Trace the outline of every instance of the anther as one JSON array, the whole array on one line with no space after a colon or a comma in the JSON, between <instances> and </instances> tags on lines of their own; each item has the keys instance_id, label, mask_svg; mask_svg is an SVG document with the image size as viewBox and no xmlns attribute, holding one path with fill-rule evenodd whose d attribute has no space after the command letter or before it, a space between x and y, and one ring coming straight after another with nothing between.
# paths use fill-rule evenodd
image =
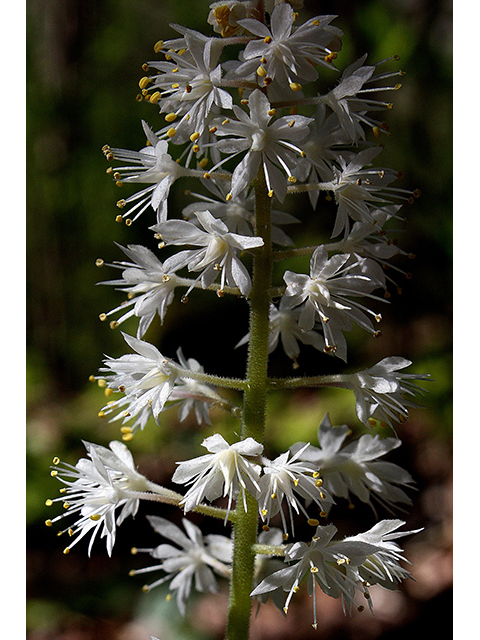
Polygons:
<instances>
[{"instance_id":1,"label":"anther","mask_svg":"<svg viewBox=\"0 0 480 640\"><path fill-rule=\"evenodd\" d=\"M58 471L56 470L52 470L50 473L51 477L56 477L58 475Z\"/></svg>"},{"instance_id":2,"label":"anther","mask_svg":"<svg viewBox=\"0 0 480 640\"><path fill-rule=\"evenodd\" d=\"M154 104L158 102L159 101L161 97L161 93L159 91L155 91L150 97L150 103Z\"/></svg>"},{"instance_id":3,"label":"anther","mask_svg":"<svg viewBox=\"0 0 480 640\"><path fill-rule=\"evenodd\" d=\"M145 76L140 79L139 84L140 89L144 90L148 85L150 83L150 79L149 78Z\"/></svg>"},{"instance_id":4,"label":"anther","mask_svg":"<svg viewBox=\"0 0 480 640\"><path fill-rule=\"evenodd\" d=\"M101 313L100 315L99 313L99 318L102 322L106 320L107 318L106 314L105 313Z\"/></svg>"},{"instance_id":5,"label":"anther","mask_svg":"<svg viewBox=\"0 0 480 640\"><path fill-rule=\"evenodd\" d=\"M198 132L194 132L190 137L191 142L195 142L200 137L200 133Z\"/></svg>"},{"instance_id":6,"label":"anther","mask_svg":"<svg viewBox=\"0 0 480 640\"><path fill-rule=\"evenodd\" d=\"M60 461L60 458L58 457L54 457L52 462L53 462L54 465L58 465Z\"/></svg>"},{"instance_id":7,"label":"anther","mask_svg":"<svg viewBox=\"0 0 480 640\"><path fill-rule=\"evenodd\" d=\"M125 225L127 226L131 226L132 222L132 220L128 218L125 221Z\"/></svg>"},{"instance_id":8,"label":"anther","mask_svg":"<svg viewBox=\"0 0 480 640\"><path fill-rule=\"evenodd\" d=\"M394 87L394 90L399 90L402 86L402 84L401 83L397 83Z\"/></svg>"},{"instance_id":9,"label":"anther","mask_svg":"<svg viewBox=\"0 0 480 640\"><path fill-rule=\"evenodd\" d=\"M302 85L298 83L290 83L290 89L295 92L301 91L302 89Z\"/></svg>"},{"instance_id":10,"label":"anther","mask_svg":"<svg viewBox=\"0 0 480 640\"><path fill-rule=\"evenodd\" d=\"M296 183L297 179L293 176L289 176L287 180L288 180L288 182L292 184Z\"/></svg>"},{"instance_id":11,"label":"anther","mask_svg":"<svg viewBox=\"0 0 480 640\"><path fill-rule=\"evenodd\" d=\"M378 126L374 126L372 129L374 135L376 139L380 138L381 134L381 130Z\"/></svg>"},{"instance_id":12,"label":"anther","mask_svg":"<svg viewBox=\"0 0 480 640\"><path fill-rule=\"evenodd\" d=\"M51 527L52 525L52 521L49 519L48 518L45 522L45 524L47 527Z\"/></svg>"},{"instance_id":13,"label":"anther","mask_svg":"<svg viewBox=\"0 0 480 640\"><path fill-rule=\"evenodd\" d=\"M155 53L159 53L162 49L164 45L164 44L163 40L160 40L156 42L153 48Z\"/></svg>"},{"instance_id":14,"label":"anther","mask_svg":"<svg viewBox=\"0 0 480 640\"><path fill-rule=\"evenodd\" d=\"M270 36L266 36L264 39L264 43L269 44L271 43L272 39Z\"/></svg>"},{"instance_id":15,"label":"anther","mask_svg":"<svg viewBox=\"0 0 480 640\"><path fill-rule=\"evenodd\" d=\"M130 551L130 552L132 555L136 555L137 553L137 549L136 547L132 547Z\"/></svg>"},{"instance_id":16,"label":"anther","mask_svg":"<svg viewBox=\"0 0 480 640\"><path fill-rule=\"evenodd\" d=\"M123 220L123 218L120 214L116 216L115 220L117 223L121 223Z\"/></svg>"},{"instance_id":17,"label":"anther","mask_svg":"<svg viewBox=\"0 0 480 640\"><path fill-rule=\"evenodd\" d=\"M134 570L130 570L128 574L131 577L135 575L136 575L136 571Z\"/></svg>"},{"instance_id":18,"label":"anther","mask_svg":"<svg viewBox=\"0 0 480 640\"><path fill-rule=\"evenodd\" d=\"M310 571L313 575L314 574L318 572L318 567L314 566L311 566Z\"/></svg>"},{"instance_id":19,"label":"anther","mask_svg":"<svg viewBox=\"0 0 480 640\"><path fill-rule=\"evenodd\" d=\"M226 200L227 202L231 201L233 197L231 193L228 193L226 196Z\"/></svg>"},{"instance_id":20,"label":"anther","mask_svg":"<svg viewBox=\"0 0 480 640\"><path fill-rule=\"evenodd\" d=\"M132 433L126 433L122 435L122 440L126 442L132 441L134 438L134 434Z\"/></svg>"},{"instance_id":21,"label":"anther","mask_svg":"<svg viewBox=\"0 0 480 640\"><path fill-rule=\"evenodd\" d=\"M167 135L169 138L173 138L176 135L177 131L176 129L172 127L167 131Z\"/></svg>"},{"instance_id":22,"label":"anther","mask_svg":"<svg viewBox=\"0 0 480 640\"><path fill-rule=\"evenodd\" d=\"M261 514L262 516L266 516L268 512L268 510L266 509L262 509Z\"/></svg>"},{"instance_id":23,"label":"anther","mask_svg":"<svg viewBox=\"0 0 480 640\"><path fill-rule=\"evenodd\" d=\"M310 519L306 522L311 526L315 526L315 527L319 525L319 521L316 519Z\"/></svg>"},{"instance_id":24,"label":"anther","mask_svg":"<svg viewBox=\"0 0 480 640\"><path fill-rule=\"evenodd\" d=\"M125 199L120 199L122 200L117 201L116 206L119 208L124 208L126 206L126 202Z\"/></svg>"},{"instance_id":25,"label":"anther","mask_svg":"<svg viewBox=\"0 0 480 640\"><path fill-rule=\"evenodd\" d=\"M103 388L107 386L107 381L104 379L99 379L98 378L97 383L100 388Z\"/></svg>"},{"instance_id":26,"label":"anther","mask_svg":"<svg viewBox=\"0 0 480 640\"><path fill-rule=\"evenodd\" d=\"M265 68L261 66L259 66L256 71L257 75L262 78L266 78L267 74L267 72Z\"/></svg>"},{"instance_id":27,"label":"anther","mask_svg":"<svg viewBox=\"0 0 480 640\"><path fill-rule=\"evenodd\" d=\"M218 297L220 298L224 297L225 292L223 291L225 290L220 289L218 291L217 289L217 293L216 291Z\"/></svg>"},{"instance_id":28,"label":"anther","mask_svg":"<svg viewBox=\"0 0 480 640\"><path fill-rule=\"evenodd\" d=\"M177 116L175 113L171 112L172 113L168 113L165 117L165 120L170 123L174 121L177 117Z\"/></svg>"},{"instance_id":29,"label":"anther","mask_svg":"<svg viewBox=\"0 0 480 640\"><path fill-rule=\"evenodd\" d=\"M270 527L266 525L262 525L264 526L262 527L263 531L267 532L270 531Z\"/></svg>"},{"instance_id":30,"label":"anther","mask_svg":"<svg viewBox=\"0 0 480 640\"><path fill-rule=\"evenodd\" d=\"M120 324L116 321L114 320L109 323L110 329L116 329L119 325Z\"/></svg>"},{"instance_id":31,"label":"anther","mask_svg":"<svg viewBox=\"0 0 480 640\"><path fill-rule=\"evenodd\" d=\"M321 518L326 518L328 514L327 513L326 511L320 511L320 513L319 514Z\"/></svg>"},{"instance_id":32,"label":"anther","mask_svg":"<svg viewBox=\"0 0 480 640\"><path fill-rule=\"evenodd\" d=\"M97 521L100 520L101 516L100 514L94 514L88 517L93 521Z\"/></svg>"},{"instance_id":33,"label":"anther","mask_svg":"<svg viewBox=\"0 0 480 640\"><path fill-rule=\"evenodd\" d=\"M63 550L63 554L68 555L70 553L70 549L71 548L67 547Z\"/></svg>"},{"instance_id":34,"label":"anther","mask_svg":"<svg viewBox=\"0 0 480 640\"><path fill-rule=\"evenodd\" d=\"M276 111L275 108L271 108L273 109L268 110L267 114L270 116L271 116L275 115Z\"/></svg>"},{"instance_id":35,"label":"anther","mask_svg":"<svg viewBox=\"0 0 480 640\"><path fill-rule=\"evenodd\" d=\"M208 163L208 158L205 157L199 161L199 164L200 168L205 168Z\"/></svg>"}]
</instances>

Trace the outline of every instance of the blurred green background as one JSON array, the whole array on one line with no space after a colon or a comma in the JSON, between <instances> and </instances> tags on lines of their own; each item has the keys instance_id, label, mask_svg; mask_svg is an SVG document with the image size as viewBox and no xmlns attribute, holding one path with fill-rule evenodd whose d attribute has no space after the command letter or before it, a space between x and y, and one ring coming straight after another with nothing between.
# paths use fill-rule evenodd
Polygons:
<instances>
[{"instance_id":1,"label":"blurred green background","mask_svg":"<svg viewBox=\"0 0 480 640\"><path fill-rule=\"evenodd\" d=\"M96 414L105 401L102 390L88 381L106 354L117 357L126 351L120 334L98 320L98 315L117 306L123 297L111 288L94 284L118 276L116 271L95 267L97 257L109 262L123 258L114 243L144 243L153 248L146 214L130 228L115 223L118 190L105 173L104 144L137 150L143 144L142 117L154 127L161 124L155 106L136 102L142 63L154 58L153 43L176 35L168 23L179 23L207 33L208 2L149 0L28 0L27 5L27 131L28 139L27 232L27 631L29 640L148 640L151 633L164 640L222 638L226 594L193 602L188 619L183 621L161 590L144 595L138 578L128 578L129 569L142 566L142 559L130 557L129 547L158 545L143 515L153 511L142 508L134 523L126 522L119 530L112 560L107 557L103 544L97 543L89 560L81 543L68 557L61 554L64 544L43 523L51 514L44 504L59 488L48 472L54 455L73 464L83 455L81 438L104 444L119 436L118 427L101 421ZM416 260L399 266L414 273L383 310L382 339L374 341L352 331L348 370L368 366L388 355L402 355L414 361L413 371L430 373L434 379L421 409L398 431L405 444L392 460L405 466L418 482L414 509L404 516L411 528L424 526L425 532L407 544L417 582L409 584L391 601L373 593L377 613L344 618L335 600L322 599L319 623L321 638L396 638L408 633L443 632L450 609L451 563L451 450L452 98L451 3L431 0L306 2L303 15L338 14L335 24L346 33L338 67L343 68L368 51L370 64L397 53L406 75L388 118L393 136L386 139L381 163L404 171L403 187L420 189L423 195L408 212L408 224L398 236L402 247L416 254ZM243 376L246 351L232 349L246 331L247 308L239 302L196 293L187 306L174 302L162 327L156 321L145 337L171 357L181 345L186 356L198 359L210 373ZM316 428L327 410L334 424L347 422L361 434L350 395L332 391L271 397L268 429L269 451L273 456L297 440L316 441ZM237 425L215 412L212 427L207 434L188 421L179 426L174 408L166 413L160 428L152 424L130 444L141 471L158 482L167 482L177 461L200 454L199 442L215 429L232 438ZM278 611L264 606L252 627L252 638L311 638L311 603L304 597L286 621ZM346 510L331 514L342 535L374 524L370 510L357 508L355 522ZM300 358L301 372L339 371L344 364L306 349ZM184 193L185 182L173 186L169 206L174 216L190 201ZM279 375L288 374L292 367L278 352L271 359ZM305 220L302 241L317 240L318 230ZM123 324L122 329L134 334L135 324ZM291 212L304 211L302 203L295 202ZM161 512L179 522L180 514Z\"/></svg>"}]
</instances>

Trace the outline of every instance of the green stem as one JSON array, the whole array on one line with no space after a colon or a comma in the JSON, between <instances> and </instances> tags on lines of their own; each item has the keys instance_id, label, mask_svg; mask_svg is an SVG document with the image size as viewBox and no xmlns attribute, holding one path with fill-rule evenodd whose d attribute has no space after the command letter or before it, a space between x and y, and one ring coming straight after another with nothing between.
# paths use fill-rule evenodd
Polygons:
<instances>
[{"instance_id":1,"label":"green stem","mask_svg":"<svg viewBox=\"0 0 480 640\"><path fill-rule=\"evenodd\" d=\"M243 409L242 440L251 437L261 443L263 442L266 413L269 319L271 277L272 268L271 227L270 217L271 205L262 167L255 183L256 220L255 231L257 236L262 237L264 241L263 250L254 256L252 289L250 295L250 335ZM254 497L247 493L246 498L246 510L242 499L238 499L235 513L233 562L226 636L226 640L248 640L251 609L251 599L250 594L253 588L254 564L258 525L258 504Z\"/></svg>"}]
</instances>

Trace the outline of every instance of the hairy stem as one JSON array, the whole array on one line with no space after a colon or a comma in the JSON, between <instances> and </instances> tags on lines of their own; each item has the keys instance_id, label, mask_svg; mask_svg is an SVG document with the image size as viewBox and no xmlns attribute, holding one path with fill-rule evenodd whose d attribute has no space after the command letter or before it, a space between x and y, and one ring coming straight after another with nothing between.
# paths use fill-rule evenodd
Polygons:
<instances>
[{"instance_id":1,"label":"hairy stem","mask_svg":"<svg viewBox=\"0 0 480 640\"><path fill-rule=\"evenodd\" d=\"M254 256L253 267L253 280L250 298L250 335L243 409L242 438L252 437L259 442L263 443L266 411L269 320L269 314L272 265L271 232L270 214L271 204L262 167L255 183L256 220L255 229L256 235L264 239L263 250ZM258 518L258 506L256 500L247 493L246 510L242 500L238 500L235 515L233 561L226 640L248 640L251 605L250 594L253 588L254 561L255 557L254 546L257 540Z\"/></svg>"}]
</instances>

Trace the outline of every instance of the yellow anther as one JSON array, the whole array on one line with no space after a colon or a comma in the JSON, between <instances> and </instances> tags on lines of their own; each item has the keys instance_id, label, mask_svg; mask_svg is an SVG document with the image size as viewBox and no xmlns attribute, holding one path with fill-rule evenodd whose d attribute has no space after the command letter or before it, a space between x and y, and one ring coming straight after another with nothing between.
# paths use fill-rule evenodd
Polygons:
<instances>
[{"instance_id":1,"label":"yellow anther","mask_svg":"<svg viewBox=\"0 0 480 640\"><path fill-rule=\"evenodd\" d=\"M110 175L111 174L113 173L113 169L112 167L108 167L106 170L106 173Z\"/></svg>"},{"instance_id":2,"label":"yellow anther","mask_svg":"<svg viewBox=\"0 0 480 640\"><path fill-rule=\"evenodd\" d=\"M123 186L123 183L120 181L116 181L116 186L119 187Z\"/></svg>"},{"instance_id":3,"label":"yellow anther","mask_svg":"<svg viewBox=\"0 0 480 640\"><path fill-rule=\"evenodd\" d=\"M121 223L123 220L123 218L120 214L116 216L115 220L117 223Z\"/></svg>"},{"instance_id":4,"label":"yellow anther","mask_svg":"<svg viewBox=\"0 0 480 640\"><path fill-rule=\"evenodd\" d=\"M66 502L63 504L63 508L67 510L69 507L70 509L70 504Z\"/></svg>"},{"instance_id":5,"label":"yellow anther","mask_svg":"<svg viewBox=\"0 0 480 640\"><path fill-rule=\"evenodd\" d=\"M270 116L271 116L275 115L276 111L275 108L271 108L273 109L268 110L267 114Z\"/></svg>"},{"instance_id":6,"label":"yellow anther","mask_svg":"<svg viewBox=\"0 0 480 640\"><path fill-rule=\"evenodd\" d=\"M173 138L176 135L177 131L176 129L172 127L167 131L167 135L169 138Z\"/></svg>"},{"instance_id":7,"label":"yellow anther","mask_svg":"<svg viewBox=\"0 0 480 640\"><path fill-rule=\"evenodd\" d=\"M207 172L205 172L203 177L205 178L203 179L209 180L211 177L209 173Z\"/></svg>"},{"instance_id":8,"label":"yellow anther","mask_svg":"<svg viewBox=\"0 0 480 640\"><path fill-rule=\"evenodd\" d=\"M268 510L266 509L262 509L261 514L262 516L266 516L268 512Z\"/></svg>"},{"instance_id":9,"label":"yellow anther","mask_svg":"<svg viewBox=\"0 0 480 640\"><path fill-rule=\"evenodd\" d=\"M288 177L288 182L292 184L296 183L297 179L295 178L297 177L291 176Z\"/></svg>"},{"instance_id":10,"label":"yellow anther","mask_svg":"<svg viewBox=\"0 0 480 640\"><path fill-rule=\"evenodd\" d=\"M299 480L295 478L293 479L294 485L294 486L298 486L299 481L297 481Z\"/></svg>"},{"instance_id":11,"label":"yellow anther","mask_svg":"<svg viewBox=\"0 0 480 640\"><path fill-rule=\"evenodd\" d=\"M120 429L121 432L125 434L130 433L133 431L132 427L126 426L122 426Z\"/></svg>"},{"instance_id":12,"label":"yellow anther","mask_svg":"<svg viewBox=\"0 0 480 640\"><path fill-rule=\"evenodd\" d=\"M126 442L133 440L134 436L134 434L132 433L126 433L122 435L122 440Z\"/></svg>"},{"instance_id":13,"label":"yellow anther","mask_svg":"<svg viewBox=\"0 0 480 640\"><path fill-rule=\"evenodd\" d=\"M106 416L105 412L101 411L99 411L97 415L100 418L102 418L106 417Z\"/></svg>"},{"instance_id":14,"label":"yellow anther","mask_svg":"<svg viewBox=\"0 0 480 640\"><path fill-rule=\"evenodd\" d=\"M116 206L119 208L124 208L126 204L126 201L124 199L120 199L122 200L117 201Z\"/></svg>"},{"instance_id":15,"label":"yellow anther","mask_svg":"<svg viewBox=\"0 0 480 640\"><path fill-rule=\"evenodd\" d=\"M283 610L286 615L288 612L288 607L286 606L282 608L284 609Z\"/></svg>"},{"instance_id":16,"label":"yellow anther","mask_svg":"<svg viewBox=\"0 0 480 640\"><path fill-rule=\"evenodd\" d=\"M48 518L45 522L45 524L47 527L51 527L52 525L52 521L49 519Z\"/></svg>"},{"instance_id":17,"label":"yellow anther","mask_svg":"<svg viewBox=\"0 0 480 640\"><path fill-rule=\"evenodd\" d=\"M311 566L310 571L313 575L314 574L318 572L318 567L314 566Z\"/></svg>"},{"instance_id":18,"label":"yellow anther","mask_svg":"<svg viewBox=\"0 0 480 640\"><path fill-rule=\"evenodd\" d=\"M63 494L64 494L68 491L67 490L64 486L63 488L59 489L59 492Z\"/></svg>"},{"instance_id":19,"label":"yellow anther","mask_svg":"<svg viewBox=\"0 0 480 640\"><path fill-rule=\"evenodd\" d=\"M199 164L200 168L205 168L208 163L208 158L205 157L199 161Z\"/></svg>"},{"instance_id":20,"label":"yellow anther","mask_svg":"<svg viewBox=\"0 0 480 640\"><path fill-rule=\"evenodd\" d=\"M399 90L402 86L402 84L401 83L397 83L394 87L394 90Z\"/></svg>"},{"instance_id":21,"label":"yellow anther","mask_svg":"<svg viewBox=\"0 0 480 640\"><path fill-rule=\"evenodd\" d=\"M302 88L301 84L297 83L290 83L290 89L295 92L301 91L302 89Z\"/></svg>"},{"instance_id":22,"label":"yellow anther","mask_svg":"<svg viewBox=\"0 0 480 640\"><path fill-rule=\"evenodd\" d=\"M104 260L100 258L99 258L95 261L95 265L98 267L102 267L104 264Z\"/></svg>"},{"instance_id":23,"label":"yellow anther","mask_svg":"<svg viewBox=\"0 0 480 640\"><path fill-rule=\"evenodd\" d=\"M270 527L266 525L265 525L262 527L263 531L267 532L270 531Z\"/></svg>"},{"instance_id":24,"label":"yellow anther","mask_svg":"<svg viewBox=\"0 0 480 640\"><path fill-rule=\"evenodd\" d=\"M191 134L190 139L191 142L195 142L200 137L200 133L198 132L193 132L195 133Z\"/></svg>"},{"instance_id":25,"label":"yellow anther","mask_svg":"<svg viewBox=\"0 0 480 640\"><path fill-rule=\"evenodd\" d=\"M130 551L132 555L136 555L137 553L137 549L136 547L132 547Z\"/></svg>"},{"instance_id":26,"label":"yellow anther","mask_svg":"<svg viewBox=\"0 0 480 640\"><path fill-rule=\"evenodd\" d=\"M346 562L345 558L339 558L339 560L338 558L336 562L337 564L338 565L342 565L346 563Z\"/></svg>"},{"instance_id":27,"label":"yellow anther","mask_svg":"<svg viewBox=\"0 0 480 640\"><path fill-rule=\"evenodd\" d=\"M159 91L155 91L150 97L150 103L154 104L158 102L159 101L161 97L161 93Z\"/></svg>"},{"instance_id":28,"label":"yellow anther","mask_svg":"<svg viewBox=\"0 0 480 640\"><path fill-rule=\"evenodd\" d=\"M52 470L50 474L52 478L53 477L56 477L58 475L58 471L56 470Z\"/></svg>"},{"instance_id":29,"label":"yellow anther","mask_svg":"<svg viewBox=\"0 0 480 640\"><path fill-rule=\"evenodd\" d=\"M226 196L226 200L227 202L231 201L233 197L231 193L228 193Z\"/></svg>"},{"instance_id":30,"label":"yellow anther","mask_svg":"<svg viewBox=\"0 0 480 640\"><path fill-rule=\"evenodd\" d=\"M97 382L98 386L102 388L105 388L107 385L107 381L104 379L98 379Z\"/></svg>"},{"instance_id":31,"label":"yellow anther","mask_svg":"<svg viewBox=\"0 0 480 640\"><path fill-rule=\"evenodd\" d=\"M113 389L109 388L105 388L104 393L104 394L106 397L110 397L113 393Z\"/></svg>"},{"instance_id":32,"label":"yellow anther","mask_svg":"<svg viewBox=\"0 0 480 640\"><path fill-rule=\"evenodd\" d=\"M150 588L148 585L144 585L143 587L142 585L142 591L145 593L149 592Z\"/></svg>"},{"instance_id":33,"label":"yellow anther","mask_svg":"<svg viewBox=\"0 0 480 640\"><path fill-rule=\"evenodd\" d=\"M243 99L240 101L243 106L247 106L249 104L249 100L247 99Z\"/></svg>"},{"instance_id":34,"label":"yellow anther","mask_svg":"<svg viewBox=\"0 0 480 640\"><path fill-rule=\"evenodd\" d=\"M289 537L288 533L284 533L283 536L283 540L286 541L287 541Z\"/></svg>"},{"instance_id":35,"label":"yellow anther","mask_svg":"<svg viewBox=\"0 0 480 640\"><path fill-rule=\"evenodd\" d=\"M159 53L162 49L164 45L164 44L163 40L160 40L155 43L153 48L155 53Z\"/></svg>"},{"instance_id":36,"label":"yellow anther","mask_svg":"<svg viewBox=\"0 0 480 640\"><path fill-rule=\"evenodd\" d=\"M166 596L166 598L165 598L167 602L171 601L172 596L169 592Z\"/></svg>"},{"instance_id":37,"label":"yellow anther","mask_svg":"<svg viewBox=\"0 0 480 640\"><path fill-rule=\"evenodd\" d=\"M140 79L139 84L140 89L144 90L148 85L150 82L150 78L149 78L145 76Z\"/></svg>"},{"instance_id":38,"label":"yellow anther","mask_svg":"<svg viewBox=\"0 0 480 640\"><path fill-rule=\"evenodd\" d=\"M70 548L66 547L63 551L64 554L67 555L70 553Z\"/></svg>"},{"instance_id":39,"label":"yellow anther","mask_svg":"<svg viewBox=\"0 0 480 640\"><path fill-rule=\"evenodd\" d=\"M323 485L323 481L322 479L318 479L317 481L316 479L315 486L317 487L321 487Z\"/></svg>"},{"instance_id":40,"label":"yellow anther","mask_svg":"<svg viewBox=\"0 0 480 640\"><path fill-rule=\"evenodd\" d=\"M220 298L224 297L225 293L224 290L220 289L218 289L216 293L218 295L216 296Z\"/></svg>"},{"instance_id":41,"label":"yellow anther","mask_svg":"<svg viewBox=\"0 0 480 640\"><path fill-rule=\"evenodd\" d=\"M170 112L172 113L168 113L165 117L165 120L170 123L174 121L177 117L177 116L174 112Z\"/></svg>"},{"instance_id":42,"label":"yellow anther","mask_svg":"<svg viewBox=\"0 0 480 640\"><path fill-rule=\"evenodd\" d=\"M310 519L306 522L311 526L317 526L319 525L319 521L316 519Z\"/></svg>"},{"instance_id":43,"label":"yellow anther","mask_svg":"<svg viewBox=\"0 0 480 640\"><path fill-rule=\"evenodd\" d=\"M136 571L134 570L130 570L128 574L131 577L135 575L136 575Z\"/></svg>"},{"instance_id":44,"label":"yellow anther","mask_svg":"<svg viewBox=\"0 0 480 640\"><path fill-rule=\"evenodd\" d=\"M193 145L192 149L194 153L198 153L200 151L200 147L199 146L195 144L196 145Z\"/></svg>"},{"instance_id":45,"label":"yellow anther","mask_svg":"<svg viewBox=\"0 0 480 640\"><path fill-rule=\"evenodd\" d=\"M276 499L277 496L276 493L272 493L271 495L271 499Z\"/></svg>"},{"instance_id":46,"label":"yellow anther","mask_svg":"<svg viewBox=\"0 0 480 640\"><path fill-rule=\"evenodd\" d=\"M60 461L60 458L56 456L57 457L54 457L52 462L53 462L54 465L58 465Z\"/></svg>"},{"instance_id":47,"label":"yellow anther","mask_svg":"<svg viewBox=\"0 0 480 640\"><path fill-rule=\"evenodd\" d=\"M378 126L374 126L372 129L374 135L377 139L380 138L381 134L381 130Z\"/></svg>"},{"instance_id":48,"label":"yellow anther","mask_svg":"<svg viewBox=\"0 0 480 640\"><path fill-rule=\"evenodd\" d=\"M272 39L270 36L267 36L264 38L264 42L267 44L271 43Z\"/></svg>"},{"instance_id":49,"label":"yellow anther","mask_svg":"<svg viewBox=\"0 0 480 640\"><path fill-rule=\"evenodd\" d=\"M102 322L106 320L107 319L107 315L105 313L101 313L100 315L99 313L99 318Z\"/></svg>"},{"instance_id":50,"label":"yellow anther","mask_svg":"<svg viewBox=\"0 0 480 640\"><path fill-rule=\"evenodd\" d=\"M312 25L317 26L319 26L320 22L317 20L313 20L312 23Z\"/></svg>"},{"instance_id":51,"label":"yellow anther","mask_svg":"<svg viewBox=\"0 0 480 640\"><path fill-rule=\"evenodd\" d=\"M177 83L175 83L171 85L172 89L179 89L180 85Z\"/></svg>"},{"instance_id":52,"label":"yellow anther","mask_svg":"<svg viewBox=\"0 0 480 640\"><path fill-rule=\"evenodd\" d=\"M125 221L125 225L127 226L131 226L132 222L132 220L128 218ZM115 326L118 326L118 324L117 322Z\"/></svg>"},{"instance_id":53,"label":"yellow anther","mask_svg":"<svg viewBox=\"0 0 480 640\"><path fill-rule=\"evenodd\" d=\"M321 500L325 500L326 499L326 495L322 492L321 493L320 491L319 496Z\"/></svg>"},{"instance_id":54,"label":"yellow anther","mask_svg":"<svg viewBox=\"0 0 480 640\"><path fill-rule=\"evenodd\" d=\"M269 198L272 198L274 195L274 191L272 190L270 190L267 195L268 195Z\"/></svg>"},{"instance_id":55,"label":"yellow anther","mask_svg":"<svg viewBox=\"0 0 480 640\"><path fill-rule=\"evenodd\" d=\"M320 513L319 514L321 518L326 518L328 514L327 513L326 511L320 511Z\"/></svg>"},{"instance_id":56,"label":"yellow anther","mask_svg":"<svg viewBox=\"0 0 480 640\"><path fill-rule=\"evenodd\" d=\"M267 72L265 68L261 66L259 66L256 71L256 72L259 77L264 78L267 76Z\"/></svg>"}]
</instances>

